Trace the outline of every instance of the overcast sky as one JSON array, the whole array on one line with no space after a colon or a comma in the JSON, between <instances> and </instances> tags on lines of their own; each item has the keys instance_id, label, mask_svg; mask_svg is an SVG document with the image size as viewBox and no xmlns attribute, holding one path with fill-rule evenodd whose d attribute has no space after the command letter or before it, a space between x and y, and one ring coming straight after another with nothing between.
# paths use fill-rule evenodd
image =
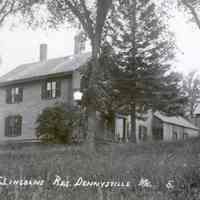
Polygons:
<instances>
[{"instance_id":1,"label":"overcast sky","mask_svg":"<svg viewBox=\"0 0 200 200\"><path fill-rule=\"evenodd\" d=\"M76 32L75 30L67 28L58 31L52 30L45 31L39 30L27 30L27 27L20 26L11 30L8 25L7 25L0 29L0 53L2 61L0 68L0 75L4 74L14 68L21 64L38 61L39 57L39 45L42 43L48 43L48 58L51 58L69 55L73 53L73 39ZM175 33L176 38L179 51L176 60L174 61L173 68L185 73L189 72L191 70L195 69L199 69L200 65L199 52L200 54L200 31L191 23L186 22L185 18L179 12L171 23L171 28Z\"/></svg>"}]
</instances>

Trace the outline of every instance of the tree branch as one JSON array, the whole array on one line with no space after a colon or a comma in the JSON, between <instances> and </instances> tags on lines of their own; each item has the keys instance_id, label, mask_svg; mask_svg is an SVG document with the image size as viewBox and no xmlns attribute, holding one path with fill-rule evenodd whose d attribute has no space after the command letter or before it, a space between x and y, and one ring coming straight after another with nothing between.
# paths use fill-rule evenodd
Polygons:
<instances>
[{"instance_id":1,"label":"tree branch","mask_svg":"<svg viewBox=\"0 0 200 200\"><path fill-rule=\"evenodd\" d=\"M106 18L111 5L112 5L112 0L98 0L97 5L97 14L96 21L95 34L99 35L100 36L102 35L103 27L105 23Z\"/></svg>"},{"instance_id":2,"label":"tree branch","mask_svg":"<svg viewBox=\"0 0 200 200\"><path fill-rule=\"evenodd\" d=\"M72 2L68 0L66 1L65 2L68 7L72 12L78 19L81 24L83 27L83 28L88 35L88 36L91 40L93 38L93 34L92 23L91 25L89 21L89 24L87 20L86 21L84 20L86 16L86 14L85 13L81 13L77 6L73 4L72 3Z\"/></svg>"},{"instance_id":3,"label":"tree branch","mask_svg":"<svg viewBox=\"0 0 200 200\"><path fill-rule=\"evenodd\" d=\"M94 24L90 16L90 13L86 6L85 1L86 0L80 0L82 7L83 7L84 15L86 19L88 26L90 30L90 33L91 31L94 35L93 31L94 32L93 24L94 26Z\"/></svg>"},{"instance_id":4,"label":"tree branch","mask_svg":"<svg viewBox=\"0 0 200 200\"><path fill-rule=\"evenodd\" d=\"M14 0L11 2L8 1L10 0L6 0L4 4L0 10L0 16L1 14L0 21L0 26L2 24L5 19L9 14L13 12L14 6L16 2L14 1L16 0Z\"/></svg>"},{"instance_id":5,"label":"tree branch","mask_svg":"<svg viewBox=\"0 0 200 200\"><path fill-rule=\"evenodd\" d=\"M28 5L30 5L34 3L31 1L24 1L23 3L18 0L4 0L6 1L1 1L0 6L0 25L4 22L5 18L10 14L14 14L24 8Z\"/></svg>"},{"instance_id":6,"label":"tree branch","mask_svg":"<svg viewBox=\"0 0 200 200\"><path fill-rule=\"evenodd\" d=\"M183 4L183 6L184 4L186 8L187 7L190 11L199 29L200 29L200 20L198 16L196 11L194 10L196 9L185 0L181 0Z\"/></svg>"},{"instance_id":7,"label":"tree branch","mask_svg":"<svg viewBox=\"0 0 200 200\"><path fill-rule=\"evenodd\" d=\"M2 5L0 10L0 14L3 13L7 6L8 2L9 1L5 1L3 5Z\"/></svg>"}]
</instances>

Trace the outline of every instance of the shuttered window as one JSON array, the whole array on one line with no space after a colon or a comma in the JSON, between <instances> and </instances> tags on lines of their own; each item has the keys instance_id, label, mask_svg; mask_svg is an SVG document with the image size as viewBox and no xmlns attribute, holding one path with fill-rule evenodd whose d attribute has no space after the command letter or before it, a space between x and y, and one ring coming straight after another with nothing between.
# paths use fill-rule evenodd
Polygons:
<instances>
[{"instance_id":1,"label":"shuttered window","mask_svg":"<svg viewBox=\"0 0 200 200\"><path fill-rule=\"evenodd\" d=\"M23 88L21 87L10 87L12 88L7 88L6 91L6 103L11 104L18 103L23 101Z\"/></svg>"},{"instance_id":2,"label":"shuttered window","mask_svg":"<svg viewBox=\"0 0 200 200\"><path fill-rule=\"evenodd\" d=\"M44 81L42 84L41 91L41 95L42 99L52 99L57 98L61 96L61 81L59 80L46 80L48 81Z\"/></svg>"},{"instance_id":3,"label":"shuttered window","mask_svg":"<svg viewBox=\"0 0 200 200\"><path fill-rule=\"evenodd\" d=\"M17 116L8 116L5 120L5 136L8 137L14 137L21 136L22 124L22 117L19 115L15 115Z\"/></svg>"}]
</instances>

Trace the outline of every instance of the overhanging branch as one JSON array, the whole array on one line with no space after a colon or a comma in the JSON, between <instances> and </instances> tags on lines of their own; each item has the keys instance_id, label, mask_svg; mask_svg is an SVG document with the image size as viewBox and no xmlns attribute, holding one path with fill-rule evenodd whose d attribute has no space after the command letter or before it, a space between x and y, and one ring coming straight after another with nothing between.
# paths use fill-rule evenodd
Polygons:
<instances>
[{"instance_id":1,"label":"overhanging branch","mask_svg":"<svg viewBox=\"0 0 200 200\"><path fill-rule=\"evenodd\" d=\"M88 35L91 40L93 37L93 31L91 21L88 19L87 18L88 13L85 12L86 7L82 9L84 10L83 14L78 7L78 6L73 4L70 0L66 0L65 3L74 15L76 16L83 27L84 30Z\"/></svg>"},{"instance_id":2,"label":"overhanging branch","mask_svg":"<svg viewBox=\"0 0 200 200\"><path fill-rule=\"evenodd\" d=\"M188 8L192 15L199 29L200 29L200 18L199 18L195 9L192 5L185 0L181 0L183 4L186 8Z\"/></svg>"}]
</instances>

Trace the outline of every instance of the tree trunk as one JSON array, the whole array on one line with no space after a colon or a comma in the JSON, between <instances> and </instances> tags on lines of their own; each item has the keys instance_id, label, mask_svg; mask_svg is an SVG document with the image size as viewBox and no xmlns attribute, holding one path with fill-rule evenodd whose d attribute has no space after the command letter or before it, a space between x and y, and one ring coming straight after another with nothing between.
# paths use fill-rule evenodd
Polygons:
<instances>
[{"instance_id":1,"label":"tree trunk","mask_svg":"<svg viewBox=\"0 0 200 200\"><path fill-rule=\"evenodd\" d=\"M89 92L92 92L92 95L95 95L97 91L96 89L97 83L97 73L100 67L98 58L99 58L101 42L102 40L102 35L103 29L107 15L112 4L112 0L98 0L97 3L96 19L94 24L94 22L90 17L90 12L87 8L84 2L86 1L81 1L83 8L84 13L83 15L80 11L79 7L74 7L68 0L68 5L72 10L76 17L77 16L85 31L88 35L91 42L92 50L92 70L91 75L89 80L89 84L88 88ZM90 148L91 146L94 151L94 142L97 118L96 120L96 111L94 103L92 102L93 105L88 105L88 109L87 107L88 113L88 122L87 143L88 141ZM93 96L95 97L90 97L95 99L97 97Z\"/></svg>"},{"instance_id":2,"label":"tree trunk","mask_svg":"<svg viewBox=\"0 0 200 200\"><path fill-rule=\"evenodd\" d=\"M133 78L136 77L136 68L137 62L136 57L137 53L136 42L136 30L137 26L136 19L136 0L129 0L129 2L131 10L130 17L130 21L132 36L132 49L131 53L132 59L132 66ZM134 98L130 106L131 124L131 130L130 141L134 143L136 143L136 103ZM136 87L136 79L135 82L134 87Z\"/></svg>"},{"instance_id":3,"label":"tree trunk","mask_svg":"<svg viewBox=\"0 0 200 200\"><path fill-rule=\"evenodd\" d=\"M95 149L95 141L96 129L97 121L95 105L91 104L93 105L88 105L87 111L88 123L87 136L86 141L88 148L92 151L96 150ZM92 71L91 76L89 82L89 88L90 92L95 95L96 91L95 92L95 87L97 84L97 73L99 66L98 56L100 49L100 45L99 41L101 41L97 38L94 38L92 41L91 46L92 44ZM94 98L96 98L95 96Z\"/></svg>"},{"instance_id":4,"label":"tree trunk","mask_svg":"<svg viewBox=\"0 0 200 200\"><path fill-rule=\"evenodd\" d=\"M136 143L136 107L134 103L133 104L132 102L130 111L131 115L130 114L131 118L131 133L130 138L129 138L131 142Z\"/></svg>"},{"instance_id":5,"label":"tree trunk","mask_svg":"<svg viewBox=\"0 0 200 200\"><path fill-rule=\"evenodd\" d=\"M86 144L89 151L92 152L95 150L95 141L96 125L97 122L96 113L92 106L88 106L87 111L87 129Z\"/></svg>"}]
</instances>

